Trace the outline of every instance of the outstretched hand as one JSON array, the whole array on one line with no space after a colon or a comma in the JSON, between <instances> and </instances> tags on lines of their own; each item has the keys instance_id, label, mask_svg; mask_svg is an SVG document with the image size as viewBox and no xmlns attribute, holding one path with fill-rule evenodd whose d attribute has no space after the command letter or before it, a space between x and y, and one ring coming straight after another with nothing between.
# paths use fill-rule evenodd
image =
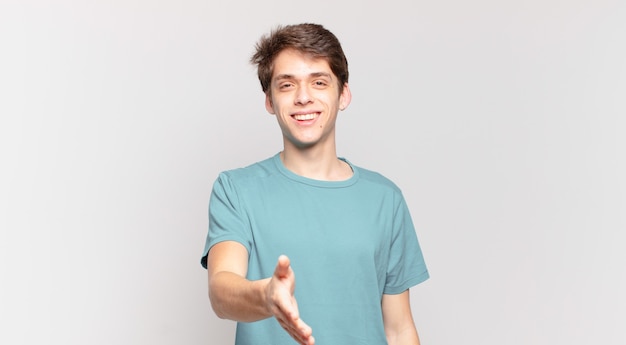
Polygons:
<instances>
[{"instance_id":1,"label":"outstretched hand","mask_svg":"<svg viewBox=\"0 0 626 345\"><path fill-rule=\"evenodd\" d=\"M280 324L299 344L306 345L313 345L315 341L312 335L312 329L300 319L299 312L296 300L294 296L295 286L295 275L291 267L289 258L285 255L281 255L276 266L275 271L268 284L266 289L268 308Z\"/></svg>"}]
</instances>

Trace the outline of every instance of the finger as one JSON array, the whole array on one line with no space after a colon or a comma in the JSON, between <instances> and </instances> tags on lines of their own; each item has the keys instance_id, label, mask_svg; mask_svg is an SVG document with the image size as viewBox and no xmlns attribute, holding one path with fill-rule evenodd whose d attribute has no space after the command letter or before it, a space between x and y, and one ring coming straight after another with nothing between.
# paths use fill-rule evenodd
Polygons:
<instances>
[{"instance_id":1,"label":"finger","mask_svg":"<svg viewBox=\"0 0 626 345\"><path fill-rule=\"evenodd\" d=\"M295 324L296 328L299 333L303 338L307 338L311 336L312 334L312 330L310 326L309 326L300 319L298 319Z\"/></svg>"},{"instance_id":2,"label":"finger","mask_svg":"<svg viewBox=\"0 0 626 345\"><path fill-rule=\"evenodd\" d=\"M312 336L311 329L307 327L306 329L299 328L298 331L297 335L294 337L302 344L314 344L314 339Z\"/></svg>"},{"instance_id":3,"label":"finger","mask_svg":"<svg viewBox=\"0 0 626 345\"><path fill-rule=\"evenodd\" d=\"M306 340L302 333L300 331L294 324L294 323L287 320L281 319L277 319L281 327L293 338L300 343L301 343Z\"/></svg>"},{"instance_id":4,"label":"finger","mask_svg":"<svg viewBox=\"0 0 626 345\"><path fill-rule=\"evenodd\" d=\"M275 317L287 323L296 325L297 320L299 320L299 311L290 304L286 305L277 302L276 307L276 312L274 313Z\"/></svg>"},{"instance_id":5,"label":"finger","mask_svg":"<svg viewBox=\"0 0 626 345\"><path fill-rule=\"evenodd\" d=\"M280 255L276 266L275 273L274 273L277 277L281 278L285 277L289 274L290 266L290 262L289 258L285 255Z\"/></svg>"},{"instance_id":6,"label":"finger","mask_svg":"<svg viewBox=\"0 0 626 345\"><path fill-rule=\"evenodd\" d=\"M312 330L310 326L309 326L300 319L298 319L286 324L287 330L292 336L302 342L306 342L312 334Z\"/></svg>"},{"instance_id":7,"label":"finger","mask_svg":"<svg viewBox=\"0 0 626 345\"><path fill-rule=\"evenodd\" d=\"M301 340L305 340L312 335L312 331L311 327L306 324L303 320L298 317L293 317L287 313L280 311L275 317L282 327L291 335Z\"/></svg>"},{"instance_id":8,"label":"finger","mask_svg":"<svg viewBox=\"0 0 626 345\"><path fill-rule=\"evenodd\" d=\"M282 314L287 318L295 320L299 317L299 313L297 303L289 288L285 286L278 285L271 298L273 314Z\"/></svg>"},{"instance_id":9,"label":"finger","mask_svg":"<svg viewBox=\"0 0 626 345\"><path fill-rule=\"evenodd\" d=\"M307 326L307 325L300 321L300 324L280 322L281 327L294 339L300 344L314 344L314 339L312 336L312 332L311 328Z\"/></svg>"}]
</instances>

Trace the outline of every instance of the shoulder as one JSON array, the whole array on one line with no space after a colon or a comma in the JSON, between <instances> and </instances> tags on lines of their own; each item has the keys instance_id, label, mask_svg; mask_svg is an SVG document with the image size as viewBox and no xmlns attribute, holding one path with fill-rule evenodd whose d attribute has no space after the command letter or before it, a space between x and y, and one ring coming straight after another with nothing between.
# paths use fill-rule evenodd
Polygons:
<instances>
[{"instance_id":1,"label":"shoulder","mask_svg":"<svg viewBox=\"0 0 626 345\"><path fill-rule=\"evenodd\" d=\"M363 168L358 166L352 165L354 169L358 170L360 180L377 185L383 188L387 188L399 193L401 193L400 188L392 180L380 173L375 171Z\"/></svg>"},{"instance_id":2,"label":"shoulder","mask_svg":"<svg viewBox=\"0 0 626 345\"><path fill-rule=\"evenodd\" d=\"M386 205L392 208L394 213L404 205L406 204L403 193L399 186L396 183L386 176L379 172L352 165L356 172L358 171L359 178L357 183L355 186L363 200L368 200L368 202L372 202L377 199L381 202L380 207Z\"/></svg>"},{"instance_id":3,"label":"shoulder","mask_svg":"<svg viewBox=\"0 0 626 345\"><path fill-rule=\"evenodd\" d=\"M251 178L263 177L265 176L272 175L276 169L275 169L272 157L266 159L249 165L244 167L226 170L220 172L219 177L226 177L233 180L243 180Z\"/></svg>"},{"instance_id":4,"label":"shoulder","mask_svg":"<svg viewBox=\"0 0 626 345\"><path fill-rule=\"evenodd\" d=\"M266 177L274 175L276 171L276 168L272 157L271 157L264 160L251 164L247 166L233 169L227 170L220 172L218 179L225 179L236 182L244 182L248 180L252 180Z\"/></svg>"}]
</instances>

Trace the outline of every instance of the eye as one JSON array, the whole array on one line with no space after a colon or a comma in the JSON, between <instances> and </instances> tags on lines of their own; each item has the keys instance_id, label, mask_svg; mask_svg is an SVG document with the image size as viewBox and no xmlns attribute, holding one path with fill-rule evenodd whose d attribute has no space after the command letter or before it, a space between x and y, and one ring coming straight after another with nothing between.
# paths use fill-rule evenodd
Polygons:
<instances>
[{"instance_id":1,"label":"eye","mask_svg":"<svg viewBox=\"0 0 626 345\"><path fill-rule=\"evenodd\" d=\"M292 83L286 82L285 83L281 83L279 86L279 89L282 90L291 88L293 85Z\"/></svg>"},{"instance_id":2,"label":"eye","mask_svg":"<svg viewBox=\"0 0 626 345\"><path fill-rule=\"evenodd\" d=\"M314 83L315 86L318 87L323 87L327 86L327 82L323 80L316 80Z\"/></svg>"}]
</instances>

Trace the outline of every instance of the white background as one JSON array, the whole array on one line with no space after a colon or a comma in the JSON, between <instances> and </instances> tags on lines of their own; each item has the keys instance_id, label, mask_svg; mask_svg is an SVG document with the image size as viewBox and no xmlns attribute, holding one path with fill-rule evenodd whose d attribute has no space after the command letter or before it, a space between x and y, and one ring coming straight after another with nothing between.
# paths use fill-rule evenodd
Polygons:
<instances>
[{"instance_id":1,"label":"white background","mask_svg":"<svg viewBox=\"0 0 626 345\"><path fill-rule=\"evenodd\" d=\"M199 263L207 228L207 206L211 185L219 172L263 159L281 150L280 133L273 117L267 115L254 69L247 61L258 38L276 25L318 21L334 32L343 44L350 63L353 103L338 119L338 152L357 165L380 171L401 186L411 209L432 278L411 290L413 312L424 345L484 344L626 344L626 303L625 296L626 164L626 2L617 0L444 1L170 1L160 0L32 1L2 0L0 7L0 270L0 344L232 344L235 323L215 318L208 303L206 273Z\"/></svg>"}]
</instances>

